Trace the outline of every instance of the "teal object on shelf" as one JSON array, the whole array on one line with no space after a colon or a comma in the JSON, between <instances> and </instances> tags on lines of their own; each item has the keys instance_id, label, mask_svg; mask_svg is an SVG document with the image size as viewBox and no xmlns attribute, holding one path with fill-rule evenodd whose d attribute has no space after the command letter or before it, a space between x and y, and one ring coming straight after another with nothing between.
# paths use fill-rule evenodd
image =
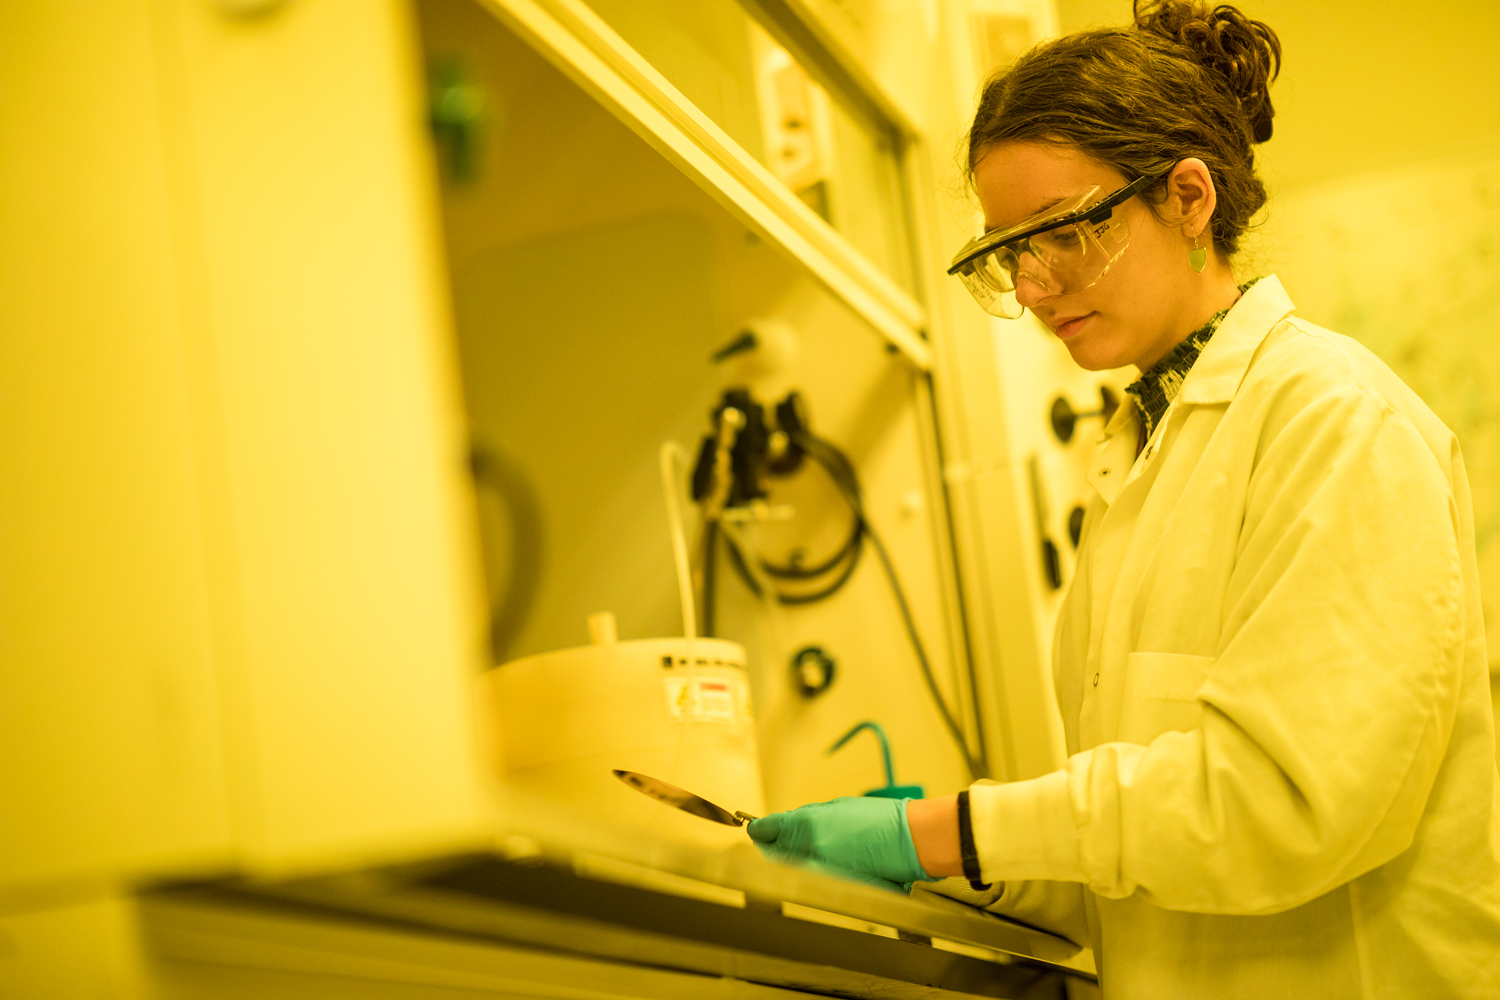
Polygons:
<instances>
[{"instance_id":1,"label":"teal object on shelf","mask_svg":"<svg viewBox=\"0 0 1500 1000\"><path fill-rule=\"evenodd\" d=\"M871 731L879 743L883 758L886 783L883 787L872 789L863 793L867 797L878 797L896 799L912 798L919 799L924 798L924 788L920 785L898 785L895 781L892 756L888 738L882 727L874 721L863 721L855 726L831 746L828 751L830 755L838 751L856 735L865 730Z\"/></svg>"}]
</instances>

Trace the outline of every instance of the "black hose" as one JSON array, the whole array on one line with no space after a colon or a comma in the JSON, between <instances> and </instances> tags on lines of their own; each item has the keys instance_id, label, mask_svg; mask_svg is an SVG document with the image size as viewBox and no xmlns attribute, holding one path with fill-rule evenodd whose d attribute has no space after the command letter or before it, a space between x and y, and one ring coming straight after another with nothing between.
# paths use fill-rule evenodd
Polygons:
<instances>
[{"instance_id":1,"label":"black hose","mask_svg":"<svg viewBox=\"0 0 1500 1000\"><path fill-rule=\"evenodd\" d=\"M862 550L862 543L846 546L840 553L846 554L843 568L838 577L820 590L807 593L788 593L778 590L773 594L779 603L793 606L814 603L830 597L845 585L859 563ZM732 537L726 534L725 538L732 566L750 591L757 597L763 597L762 587L747 563L744 554ZM759 567L770 575L767 564L763 559ZM837 566L838 562L829 562L829 569ZM859 537L863 536L863 525Z\"/></svg>"},{"instance_id":2,"label":"black hose","mask_svg":"<svg viewBox=\"0 0 1500 1000\"><path fill-rule=\"evenodd\" d=\"M790 594L773 589L774 599L785 605L806 605L831 597L848 582L859 562L866 536L873 545L900 612L904 628L917 659L927 689L949 735L974 780L989 776L985 763L972 752L956 716L940 690L906 596L884 544L866 518L860 485L852 461L833 444L804 431L793 435L793 441L829 475L851 508L853 523L845 544L831 557L815 567L780 566L761 559L759 568L768 576L783 579L816 579L842 564L840 575L826 586L808 594ZM732 566L750 591L759 598L764 592L732 535L724 534ZM705 549L705 603L711 602L712 550ZM705 614L706 621L712 621L711 613Z\"/></svg>"},{"instance_id":3,"label":"black hose","mask_svg":"<svg viewBox=\"0 0 1500 1000\"><path fill-rule=\"evenodd\" d=\"M962 756L973 779L988 777L988 772L983 761L972 754L961 727L943 696L938 686L908 603L884 544L876 533L867 526L866 530L888 578L930 695L951 737Z\"/></svg>"},{"instance_id":4,"label":"black hose","mask_svg":"<svg viewBox=\"0 0 1500 1000\"><path fill-rule=\"evenodd\" d=\"M852 463L835 445L811 435L799 435L798 442L809 455L827 468L835 482L843 489L846 499L857 513L865 534L873 545L891 588L929 693L951 737L973 778L987 777L988 772L983 762L971 752L961 727L938 686L903 588L884 544L864 515L861 492Z\"/></svg>"},{"instance_id":5,"label":"black hose","mask_svg":"<svg viewBox=\"0 0 1500 1000\"><path fill-rule=\"evenodd\" d=\"M700 618L701 625L700 632L706 637L713 637L715 633L715 563L716 544L719 527L717 520L710 520L704 525L703 536L702 579L701 591L702 603Z\"/></svg>"}]
</instances>

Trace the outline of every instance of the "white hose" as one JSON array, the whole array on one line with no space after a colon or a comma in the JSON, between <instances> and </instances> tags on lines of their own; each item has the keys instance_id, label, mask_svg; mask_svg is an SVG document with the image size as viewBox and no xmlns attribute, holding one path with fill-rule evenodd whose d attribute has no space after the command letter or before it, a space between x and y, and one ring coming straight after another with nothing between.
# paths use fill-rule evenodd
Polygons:
<instances>
[{"instance_id":1,"label":"white hose","mask_svg":"<svg viewBox=\"0 0 1500 1000\"><path fill-rule=\"evenodd\" d=\"M687 453L677 441L668 440L663 443L659 451L659 464L672 544L680 600L684 640L684 655L687 666L683 704L683 724L666 781L676 781L697 706L696 665L695 643L696 637L696 603L680 501L677 475L687 466Z\"/></svg>"},{"instance_id":2,"label":"white hose","mask_svg":"<svg viewBox=\"0 0 1500 1000\"><path fill-rule=\"evenodd\" d=\"M677 441L664 441L659 452L660 471L668 515L681 607L683 631L689 647L696 638L695 596L691 576L689 558L676 477L679 469L685 469L687 458L685 451Z\"/></svg>"}]
</instances>

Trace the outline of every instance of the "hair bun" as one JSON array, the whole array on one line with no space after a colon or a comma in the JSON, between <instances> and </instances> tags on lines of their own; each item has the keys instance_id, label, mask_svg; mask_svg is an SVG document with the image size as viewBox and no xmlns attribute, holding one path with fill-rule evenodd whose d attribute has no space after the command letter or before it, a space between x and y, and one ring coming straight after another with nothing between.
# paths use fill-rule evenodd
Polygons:
<instances>
[{"instance_id":1,"label":"hair bun","mask_svg":"<svg viewBox=\"0 0 1500 1000\"><path fill-rule=\"evenodd\" d=\"M1157 35L1190 51L1199 63L1219 76L1239 103L1254 141L1261 144L1271 138L1274 109L1269 92L1269 84L1280 73L1281 45L1276 33L1267 24L1249 18L1235 6L1221 5L1211 8L1201 0L1161 0L1143 5L1135 0L1135 25L1138 30Z\"/></svg>"}]
</instances>

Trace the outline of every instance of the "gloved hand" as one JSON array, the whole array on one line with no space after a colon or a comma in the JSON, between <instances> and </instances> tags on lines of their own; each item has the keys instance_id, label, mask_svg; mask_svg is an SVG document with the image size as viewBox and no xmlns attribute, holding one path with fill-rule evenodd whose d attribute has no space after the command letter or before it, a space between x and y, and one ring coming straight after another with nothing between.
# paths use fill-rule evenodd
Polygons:
<instances>
[{"instance_id":1,"label":"gloved hand","mask_svg":"<svg viewBox=\"0 0 1500 1000\"><path fill-rule=\"evenodd\" d=\"M812 866L902 892L914 881L931 881L919 862L906 817L906 799L897 800L875 797L843 797L828 802L805 805L791 811L773 814L750 822L747 832L766 856L776 860L811 862Z\"/></svg>"}]
</instances>

